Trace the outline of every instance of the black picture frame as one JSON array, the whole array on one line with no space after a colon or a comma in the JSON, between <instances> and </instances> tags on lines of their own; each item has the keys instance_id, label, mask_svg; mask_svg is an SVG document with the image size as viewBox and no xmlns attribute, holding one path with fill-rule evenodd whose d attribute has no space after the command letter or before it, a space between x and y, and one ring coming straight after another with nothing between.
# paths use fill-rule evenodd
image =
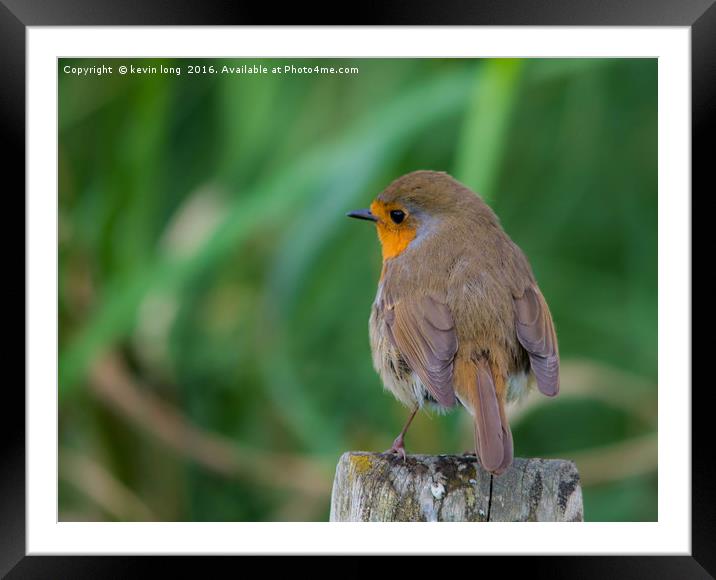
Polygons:
<instances>
[{"instance_id":1,"label":"black picture frame","mask_svg":"<svg viewBox=\"0 0 716 580\"><path fill-rule=\"evenodd\" d=\"M302 24L445 25L686 26L691 28L692 130L692 190L705 189L713 160L711 145L715 133L716 91L716 6L713 0L561 0L461 1L457 0L363 3L350 10L332 12L320 7L241 4L227 0L126 1L121 3L104 0L0 0L0 76L0 115L3 136L7 146L3 172L6 200L17 200L25 187L25 92L26 27L30 26L167 25L253 25L272 24ZM583 556L502 558L500 575L524 568L537 576L593 578L615 577L674 578L707 578L716 576L716 555L712 547L716 536L716 470L706 421L708 388L692 389L692 556ZM5 383L5 405L0 427L0 575L11 578L40 577L121 577L140 572L165 574L172 563L158 557L106 556L26 556L25 541L25 397L17 382ZM206 573L214 558L174 560L184 574ZM14 289L19 285L15 277L5 287ZM350 15L352 22L342 22L339 14ZM692 385L671 385L667 388L689 389Z\"/></svg>"}]
</instances>

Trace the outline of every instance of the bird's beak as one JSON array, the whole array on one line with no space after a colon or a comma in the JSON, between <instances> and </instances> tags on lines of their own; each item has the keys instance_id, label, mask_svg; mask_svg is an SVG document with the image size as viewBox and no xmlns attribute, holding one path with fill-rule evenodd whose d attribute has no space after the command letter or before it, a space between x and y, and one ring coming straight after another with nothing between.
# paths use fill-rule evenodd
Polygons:
<instances>
[{"instance_id":1,"label":"bird's beak","mask_svg":"<svg viewBox=\"0 0 716 580\"><path fill-rule=\"evenodd\" d=\"M370 209L363 209L359 210L352 211L346 214L346 216L349 217L376 222L378 221L377 217L371 213Z\"/></svg>"}]
</instances>

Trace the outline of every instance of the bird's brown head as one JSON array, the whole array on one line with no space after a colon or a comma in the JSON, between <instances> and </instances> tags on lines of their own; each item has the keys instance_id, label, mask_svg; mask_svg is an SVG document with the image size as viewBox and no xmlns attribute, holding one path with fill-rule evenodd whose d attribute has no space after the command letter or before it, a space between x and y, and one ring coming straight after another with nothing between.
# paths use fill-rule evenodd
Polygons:
<instances>
[{"instance_id":1,"label":"bird's brown head","mask_svg":"<svg viewBox=\"0 0 716 580\"><path fill-rule=\"evenodd\" d=\"M431 231L437 231L440 224L446 220L459 219L467 213L474 213L482 203L475 194L459 182L446 173L433 171L415 171L396 179L371 203L370 208L349 212L346 216L375 222L384 261L400 255L417 236L428 235Z\"/></svg>"}]
</instances>

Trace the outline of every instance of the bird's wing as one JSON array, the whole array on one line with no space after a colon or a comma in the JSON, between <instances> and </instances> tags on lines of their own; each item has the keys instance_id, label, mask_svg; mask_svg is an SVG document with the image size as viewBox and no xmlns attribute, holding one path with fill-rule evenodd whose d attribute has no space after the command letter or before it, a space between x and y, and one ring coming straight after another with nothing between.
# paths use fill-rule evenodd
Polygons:
<instances>
[{"instance_id":1,"label":"bird's wing","mask_svg":"<svg viewBox=\"0 0 716 580\"><path fill-rule=\"evenodd\" d=\"M559 358L557 340L551 315L548 307L540 291L534 286L527 288L521 297L514 298L516 317L516 332L520 343L528 353L532 370L536 377L539 390L547 396L556 396L559 390Z\"/></svg>"},{"instance_id":2,"label":"bird's wing","mask_svg":"<svg viewBox=\"0 0 716 580\"><path fill-rule=\"evenodd\" d=\"M453 362L458 346L457 336L452 315L447 305L430 296L402 299L394 303L385 304L384 311L390 340L411 368L418 376L435 400L442 406L451 407L455 405L455 394L453 386Z\"/></svg>"}]
</instances>

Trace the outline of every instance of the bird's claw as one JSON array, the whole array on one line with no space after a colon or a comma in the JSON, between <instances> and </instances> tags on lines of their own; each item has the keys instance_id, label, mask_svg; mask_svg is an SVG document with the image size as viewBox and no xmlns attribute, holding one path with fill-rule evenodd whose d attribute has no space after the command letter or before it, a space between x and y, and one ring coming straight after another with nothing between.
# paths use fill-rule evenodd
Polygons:
<instances>
[{"instance_id":1,"label":"bird's claw","mask_svg":"<svg viewBox=\"0 0 716 580\"><path fill-rule=\"evenodd\" d=\"M390 449L386 450L383 454L397 454L402 456L403 461L404 463L407 459L406 453L403 440L399 436L393 443Z\"/></svg>"}]
</instances>

